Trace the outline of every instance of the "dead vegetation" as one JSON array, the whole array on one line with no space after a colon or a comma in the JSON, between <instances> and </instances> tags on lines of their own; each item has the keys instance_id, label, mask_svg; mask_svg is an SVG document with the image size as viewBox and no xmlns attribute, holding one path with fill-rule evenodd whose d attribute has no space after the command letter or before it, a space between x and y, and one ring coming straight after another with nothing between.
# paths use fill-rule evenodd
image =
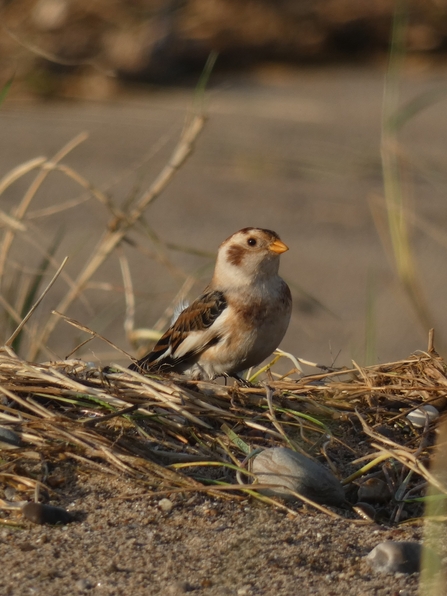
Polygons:
<instances>
[{"instance_id":1,"label":"dead vegetation","mask_svg":"<svg viewBox=\"0 0 447 596\"><path fill-rule=\"evenodd\" d=\"M271 375L269 380L255 387L225 386L212 382L193 382L186 379L140 375L117 366L104 371L77 359L34 364L23 361L6 346L0 353L0 424L21 436L21 444L2 453L1 480L6 485L21 486L32 492L38 487L51 493L51 486L44 486L41 471L35 469L36 462L59 462L71 460L93 473L97 467L116 474L126 474L147 487L148 495L181 491L201 491L238 498L243 491L277 506L286 507L280 503L257 494L256 487L238 484L242 477L252 482L244 463L255 450L279 445L287 446L313 457L323 455L346 487L348 499L355 503L355 485L371 477L386 478L390 495L379 509L380 520L388 523L417 518L422 514L421 500L430 484L443 494L447 494L447 486L429 473L429 462L435 437L434 429L428 418L423 429L415 429L406 418L409 411L429 402L442 409L446 403L447 380L445 363L434 353L422 352L403 361L365 368L357 367L303 377L299 380ZM353 518L350 509L341 514Z\"/></svg>"}]
</instances>

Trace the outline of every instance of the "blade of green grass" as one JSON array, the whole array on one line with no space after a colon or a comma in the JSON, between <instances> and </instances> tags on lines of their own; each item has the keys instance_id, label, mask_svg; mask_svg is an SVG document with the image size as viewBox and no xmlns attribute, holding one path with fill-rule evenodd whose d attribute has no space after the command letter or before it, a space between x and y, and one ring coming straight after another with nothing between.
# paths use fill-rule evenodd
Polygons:
<instances>
[{"instance_id":1,"label":"blade of green grass","mask_svg":"<svg viewBox=\"0 0 447 596\"><path fill-rule=\"evenodd\" d=\"M410 229L402 178L403 164L397 133L405 121L426 105L427 99L406 106L403 110L399 110L399 86L406 53L406 38L408 17L405 2L397 1L395 9L388 66L385 80L382 115L382 130L381 151L385 201L388 221L388 232L391 240L392 254L398 279L410 301L424 332L434 326L431 313L419 278L410 240Z\"/></svg>"},{"instance_id":2,"label":"blade of green grass","mask_svg":"<svg viewBox=\"0 0 447 596\"><path fill-rule=\"evenodd\" d=\"M424 544L430 543L430 547L435 551L439 549L444 540L445 530L445 525L429 520L438 516L447 516L447 500L444 495L440 495L438 489L430 484L426 496L426 503L424 517ZM447 584L446 569L438 569L438 562L431 555L431 550L423 549L421 567L420 594L427 596L437 596L444 593ZM446 477L447 468L445 454L445 447L447 436L447 423L445 420L439 429L437 443L437 447L431 465L431 471L434 476L441 481Z\"/></svg>"},{"instance_id":3,"label":"blade of green grass","mask_svg":"<svg viewBox=\"0 0 447 596\"><path fill-rule=\"evenodd\" d=\"M233 444L237 446L245 455L249 455L251 450L248 444L243 441L227 424L222 424L221 428L225 433Z\"/></svg>"},{"instance_id":4,"label":"blade of green grass","mask_svg":"<svg viewBox=\"0 0 447 596\"><path fill-rule=\"evenodd\" d=\"M8 94L11 88L14 79L13 75L3 86L0 91L0 106L2 105Z\"/></svg>"}]
</instances>

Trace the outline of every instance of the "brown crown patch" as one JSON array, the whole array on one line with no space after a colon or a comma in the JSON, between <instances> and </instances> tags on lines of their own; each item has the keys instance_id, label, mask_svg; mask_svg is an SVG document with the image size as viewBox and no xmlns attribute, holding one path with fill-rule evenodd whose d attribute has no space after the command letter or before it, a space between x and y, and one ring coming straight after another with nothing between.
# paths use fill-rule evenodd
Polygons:
<instances>
[{"instance_id":1,"label":"brown crown patch","mask_svg":"<svg viewBox=\"0 0 447 596\"><path fill-rule=\"evenodd\" d=\"M227 258L229 263L236 266L239 266L243 260L246 249L238 244L233 244L228 247L227 252Z\"/></svg>"},{"instance_id":2,"label":"brown crown patch","mask_svg":"<svg viewBox=\"0 0 447 596\"><path fill-rule=\"evenodd\" d=\"M273 239L280 239L278 234L274 231L267 229L255 228L251 227L247 227L240 230L241 233L248 234L255 232L253 231L258 231L262 232Z\"/></svg>"}]
</instances>

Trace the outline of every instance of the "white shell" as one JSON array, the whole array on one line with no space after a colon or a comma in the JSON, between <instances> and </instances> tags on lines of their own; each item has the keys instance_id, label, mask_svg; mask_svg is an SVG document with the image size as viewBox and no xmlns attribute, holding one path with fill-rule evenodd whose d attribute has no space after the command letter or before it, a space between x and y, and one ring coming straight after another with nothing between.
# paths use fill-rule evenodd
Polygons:
<instances>
[{"instance_id":1,"label":"white shell","mask_svg":"<svg viewBox=\"0 0 447 596\"><path fill-rule=\"evenodd\" d=\"M439 412L434 406L430 405L424 405L409 413L406 417L412 424L414 427L421 428L425 426L426 418L427 416L429 423L435 420L439 417Z\"/></svg>"}]
</instances>

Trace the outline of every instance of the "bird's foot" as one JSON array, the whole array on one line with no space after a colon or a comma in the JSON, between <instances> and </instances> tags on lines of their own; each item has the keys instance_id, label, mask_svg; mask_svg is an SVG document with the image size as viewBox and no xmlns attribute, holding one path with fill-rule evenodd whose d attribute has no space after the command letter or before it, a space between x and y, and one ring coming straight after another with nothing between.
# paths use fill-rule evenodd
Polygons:
<instances>
[{"instance_id":1,"label":"bird's foot","mask_svg":"<svg viewBox=\"0 0 447 596\"><path fill-rule=\"evenodd\" d=\"M250 387L254 387L254 385L249 381L243 378L236 374L231 375L229 374L224 374L225 382L226 384L227 379L231 378L235 379L240 386L248 388Z\"/></svg>"}]
</instances>

